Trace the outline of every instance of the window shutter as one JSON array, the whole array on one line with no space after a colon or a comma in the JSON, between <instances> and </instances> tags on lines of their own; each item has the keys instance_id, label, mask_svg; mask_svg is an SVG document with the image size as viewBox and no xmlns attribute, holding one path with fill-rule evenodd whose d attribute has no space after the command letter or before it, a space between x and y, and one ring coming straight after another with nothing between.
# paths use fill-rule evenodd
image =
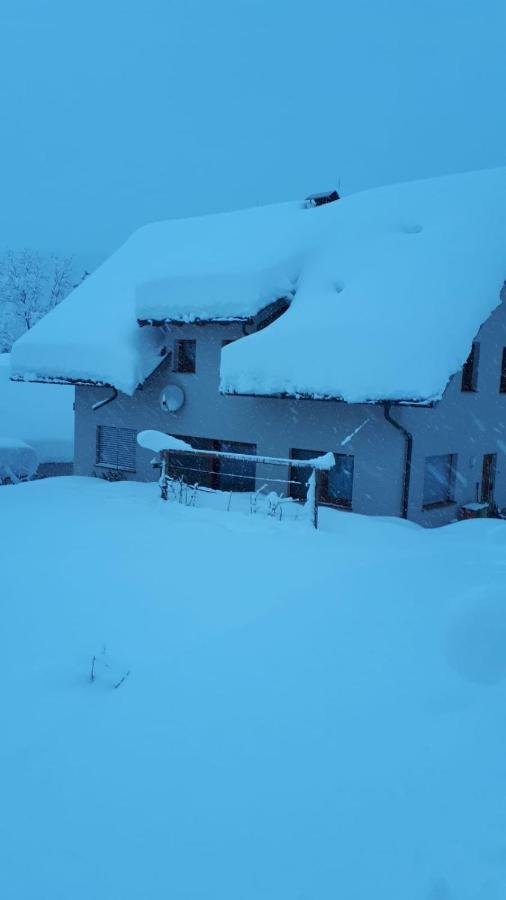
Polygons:
<instances>
[{"instance_id":1,"label":"window shutter","mask_svg":"<svg viewBox=\"0 0 506 900\"><path fill-rule=\"evenodd\" d=\"M136 433L134 430L125 428L117 428L117 464L118 468L128 470L135 470L136 464Z\"/></svg>"},{"instance_id":2,"label":"window shutter","mask_svg":"<svg viewBox=\"0 0 506 900\"><path fill-rule=\"evenodd\" d=\"M136 431L132 429L118 428L111 426L97 426L97 464L117 469L135 471L136 465Z\"/></svg>"}]
</instances>

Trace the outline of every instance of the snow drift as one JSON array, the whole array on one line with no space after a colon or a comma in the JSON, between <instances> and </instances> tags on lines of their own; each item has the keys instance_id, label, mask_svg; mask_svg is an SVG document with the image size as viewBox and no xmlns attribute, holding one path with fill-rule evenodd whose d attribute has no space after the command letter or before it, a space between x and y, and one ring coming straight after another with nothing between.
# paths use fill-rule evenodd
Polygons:
<instances>
[{"instance_id":1,"label":"snow drift","mask_svg":"<svg viewBox=\"0 0 506 900\"><path fill-rule=\"evenodd\" d=\"M2 647L0 775L0 896L9 900L167 900L479 900L504 900L506 893L505 841L506 617L504 582L506 524L495 520L468 522L429 532L399 520L377 520L323 509L319 533L301 524L160 503L157 486L68 477L1 488L0 545L3 551L0 620ZM90 681L93 656L101 663Z\"/></svg>"}]
</instances>

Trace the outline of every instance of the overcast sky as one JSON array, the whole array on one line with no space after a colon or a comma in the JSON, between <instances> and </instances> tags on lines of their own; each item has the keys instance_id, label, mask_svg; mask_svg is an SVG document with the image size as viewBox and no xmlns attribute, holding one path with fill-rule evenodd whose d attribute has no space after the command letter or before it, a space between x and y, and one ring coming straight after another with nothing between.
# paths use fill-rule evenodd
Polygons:
<instances>
[{"instance_id":1,"label":"overcast sky","mask_svg":"<svg viewBox=\"0 0 506 900\"><path fill-rule=\"evenodd\" d=\"M85 0L3 0L0 6L0 246L64 249L80 254L107 254L146 221L293 199L340 183L344 194L388 182L506 164L506 118L503 111L506 82L506 2L500 0L199 0Z\"/></svg>"}]
</instances>

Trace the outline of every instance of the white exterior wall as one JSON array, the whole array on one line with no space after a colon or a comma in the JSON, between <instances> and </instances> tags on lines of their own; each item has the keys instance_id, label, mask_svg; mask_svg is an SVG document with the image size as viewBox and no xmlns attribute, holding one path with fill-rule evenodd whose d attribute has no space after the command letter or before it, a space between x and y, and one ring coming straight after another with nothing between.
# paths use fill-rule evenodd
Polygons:
<instances>
[{"instance_id":1,"label":"white exterior wall","mask_svg":"<svg viewBox=\"0 0 506 900\"><path fill-rule=\"evenodd\" d=\"M173 328L174 339L195 339L197 343L196 373L173 373L165 363L133 397L120 394L114 401L93 412L92 405L112 393L108 388L81 386L76 389L75 473L83 475L100 474L101 468L96 466L96 429L98 425L129 427L139 431L152 428L173 434L255 443L259 454L288 457L292 448L350 453L354 455L353 512L395 516L401 514L405 443L401 434L385 421L382 406L352 405L336 402L219 395L219 364L222 341L242 334L239 326L207 326ZM441 402L432 408L391 407L392 416L413 433L414 441L409 509L409 519L430 526L454 520L459 505L476 499L476 482L480 482L483 453L497 453L496 498L499 506L506 506L506 464L505 453L506 394L499 393L502 350L506 343L506 312L502 305L482 328L477 338L480 343L478 390L474 393L461 393L459 372L451 381ZM458 471L454 503L430 510L423 510L423 485L425 456L449 453L458 454ZM159 393L168 382L182 386L187 399L179 413L169 414L160 409ZM137 448L136 472L126 476L140 480L153 480L159 476L149 463L154 453ZM341 442L366 419L370 421L344 448ZM257 466L257 484L265 483L270 473L267 467ZM287 473L276 467L270 475L284 478Z\"/></svg>"},{"instance_id":2,"label":"white exterior wall","mask_svg":"<svg viewBox=\"0 0 506 900\"><path fill-rule=\"evenodd\" d=\"M239 326L211 326L175 327L174 339L197 339L196 373L173 373L165 365L131 398L121 394L113 401L94 412L92 405L111 394L110 389L83 386L76 389L76 431L75 474L80 475L101 474L96 464L96 429L98 425L130 427L139 431L151 428L174 434L255 443L258 453L288 458L292 448L350 453L355 456L353 511L368 514L398 515L400 507L402 483L401 460L404 444L401 436L384 420L382 408L323 401L221 396L219 392L219 364L222 341L242 334ZM178 414L168 414L159 407L160 390L169 382L180 385L185 392L186 402ZM154 453L138 448L136 473L126 476L142 480L151 480L159 476L149 465ZM282 469L257 466L257 484L264 484L268 477L283 478L288 474ZM368 417L369 423L343 448L340 443Z\"/></svg>"},{"instance_id":3,"label":"white exterior wall","mask_svg":"<svg viewBox=\"0 0 506 900\"><path fill-rule=\"evenodd\" d=\"M451 379L441 402L431 409L410 408L394 409L393 415L414 434L413 468L410 495L409 518L426 525L438 525L454 520L459 505L476 500L476 485L481 483L483 454L497 453L495 500L500 508L506 505L506 393L499 392L503 348L506 347L506 304L503 303L482 327L475 339L480 345L477 386L476 392L461 392L461 371ZM454 504L426 511L422 510L423 494L424 460L428 455L452 453L457 455L457 474Z\"/></svg>"}]
</instances>

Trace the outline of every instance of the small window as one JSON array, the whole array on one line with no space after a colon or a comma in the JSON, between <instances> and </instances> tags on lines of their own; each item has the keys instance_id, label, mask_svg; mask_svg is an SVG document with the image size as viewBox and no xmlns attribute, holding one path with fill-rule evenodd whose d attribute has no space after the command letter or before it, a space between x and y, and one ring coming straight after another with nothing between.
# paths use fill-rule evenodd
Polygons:
<instances>
[{"instance_id":1,"label":"small window","mask_svg":"<svg viewBox=\"0 0 506 900\"><path fill-rule=\"evenodd\" d=\"M497 455L494 453L490 454L485 454L483 457L482 472L481 495L481 501L485 503L492 503L494 499L495 481L496 465Z\"/></svg>"},{"instance_id":2,"label":"small window","mask_svg":"<svg viewBox=\"0 0 506 900\"><path fill-rule=\"evenodd\" d=\"M137 432L133 429L108 426L98 426L97 435L96 464L110 468L127 471L135 471L136 465L136 438Z\"/></svg>"},{"instance_id":3,"label":"small window","mask_svg":"<svg viewBox=\"0 0 506 900\"><path fill-rule=\"evenodd\" d=\"M500 393L506 393L506 346L503 350L502 359L501 371L500 386Z\"/></svg>"},{"instance_id":4,"label":"small window","mask_svg":"<svg viewBox=\"0 0 506 900\"><path fill-rule=\"evenodd\" d=\"M456 455L452 454L428 456L425 461L424 485L423 494L423 507L428 508L453 502L454 496L456 469Z\"/></svg>"},{"instance_id":5,"label":"small window","mask_svg":"<svg viewBox=\"0 0 506 900\"><path fill-rule=\"evenodd\" d=\"M193 373L196 371L196 340L180 340L176 342L175 353L175 365L174 369L176 372Z\"/></svg>"},{"instance_id":6,"label":"small window","mask_svg":"<svg viewBox=\"0 0 506 900\"><path fill-rule=\"evenodd\" d=\"M479 359L479 343L474 342L471 351L463 367L461 389L464 392L475 392L477 389L478 369Z\"/></svg>"},{"instance_id":7,"label":"small window","mask_svg":"<svg viewBox=\"0 0 506 900\"><path fill-rule=\"evenodd\" d=\"M354 459L353 455L335 454L336 466L329 471L322 472L320 501L323 503L347 509L352 509L353 478L354 474ZM309 469L292 466L290 470L290 494L294 499L305 500L307 495L307 483L310 473ZM304 460L313 459L324 454L320 451L312 451L296 449L291 449L291 460Z\"/></svg>"}]
</instances>

